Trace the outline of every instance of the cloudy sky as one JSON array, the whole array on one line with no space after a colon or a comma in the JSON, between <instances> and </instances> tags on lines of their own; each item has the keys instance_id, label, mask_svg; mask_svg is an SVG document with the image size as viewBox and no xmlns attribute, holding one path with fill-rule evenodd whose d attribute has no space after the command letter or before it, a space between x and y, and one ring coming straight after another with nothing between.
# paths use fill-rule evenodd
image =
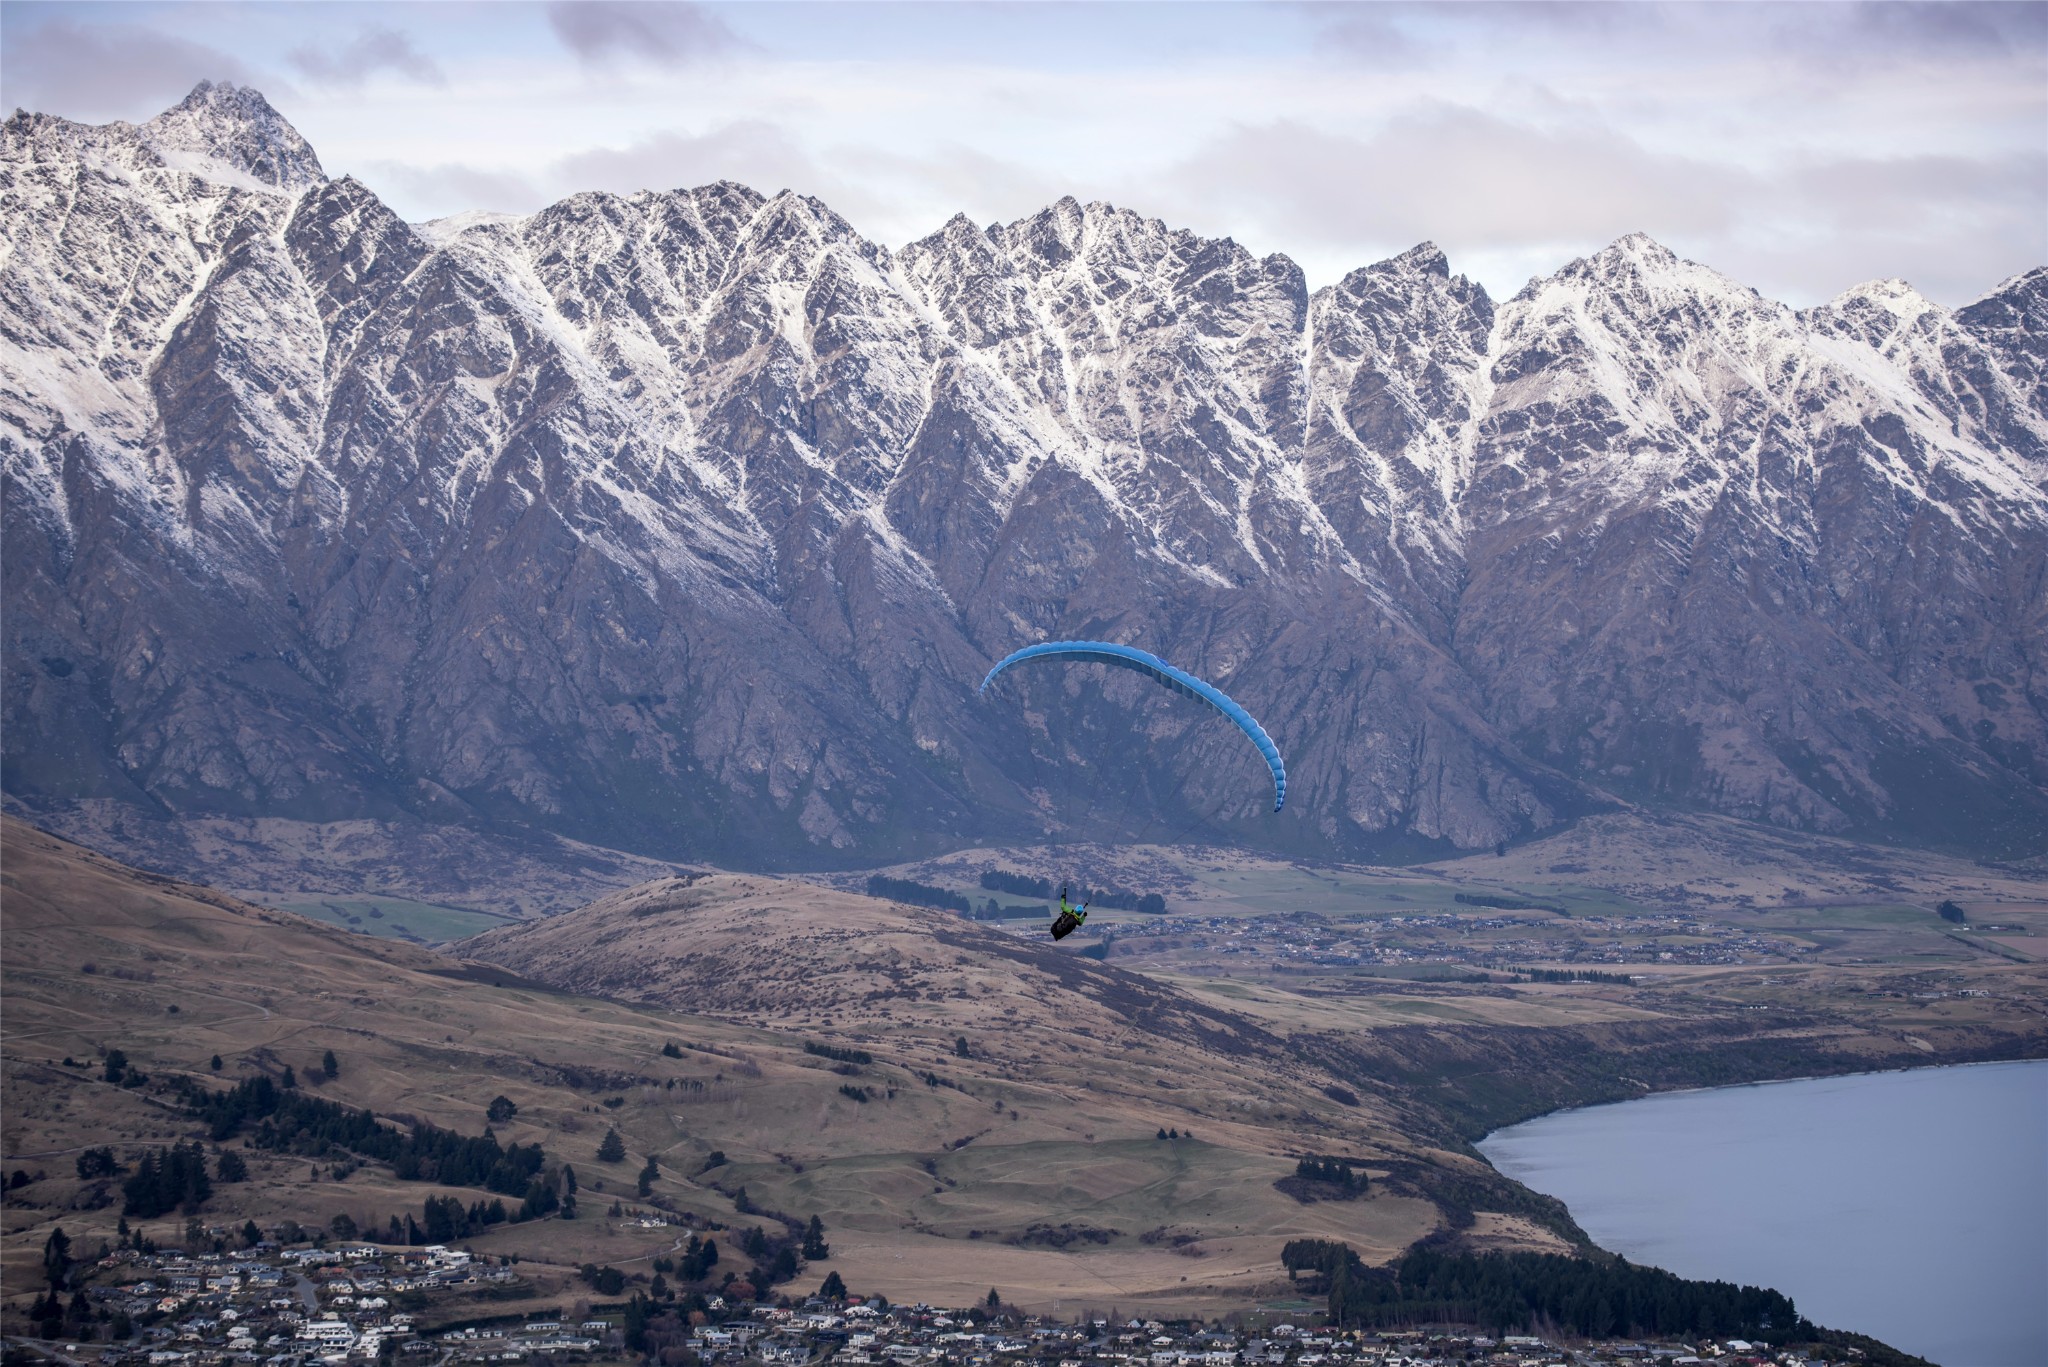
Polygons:
<instances>
[{"instance_id":1,"label":"cloudy sky","mask_svg":"<svg viewBox=\"0 0 2048 1367\"><path fill-rule=\"evenodd\" d=\"M0 99L6 104L92 122L148 118L205 78L255 85L311 140L330 174L352 174L413 220L470 209L528 211L578 189L669 188L724 178L817 194L871 238L893 246L929 232L959 210L982 222L1022 216L1065 194L1109 201L1301 261L1315 285L1430 238L1498 295L1634 229L1791 303L1814 303L1868 278L1899 276L1953 305L2048 259L2048 4L1097 4L451 3L432 4L6 3L0 6Z\"/></svg>"}]
</instances>

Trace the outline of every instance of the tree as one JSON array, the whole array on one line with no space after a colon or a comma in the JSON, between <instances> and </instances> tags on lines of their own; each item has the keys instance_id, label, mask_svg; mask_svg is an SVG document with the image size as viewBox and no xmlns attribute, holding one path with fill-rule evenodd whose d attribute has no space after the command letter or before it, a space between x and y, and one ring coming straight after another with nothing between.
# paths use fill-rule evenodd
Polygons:
<instances>
[{"instance_id":1,"label":"tree","mask_svg":"<svg viewBox=\"0 0 2048 1367\"><path fill-rule=\"evenodd\" d=\"M205 1152L197 1141L143 1152L134 1174L123 1184L125 1202L122 1214L154 1219L182 1207L189 1213L197 1210L211 1196L211 1183L207 1175Z\"/></svg>"},{"instance_id":2,"label":"tree","mask_svg":"<svg viewBox=\"0 0 2048 1367\"><path fill-rule=\"evenodd\" d=\"M824 1239L824 1228L820 1218L814 1213L804 1234L801 1252L804 1259L812 1261L821 1261L829 1256L829 1246Z\"/></svg>"},{"instance_id":3,"label":"tree","mask_svg":"<svg viewBox=\"0 0 2048 1367\"><path fill-rule=\"evenodd\" d=\"M626 1155L625 1145L615 1128L609 1128L596 1153L597 1159L602 1162L615 1163L622 1161Z\"/></svg>"},{"instance_id":4,"label":"tree","mask_svg":"<svg viewBox=\"0 0 2048 1367\"><path fill-rule=\"evenodd\" d=\"M118 1165L110 1147L86 1149L77 1158L76 1167L79 1178L86 1180L112 1176L118 1171Z\"/></svg>"},{"instance_id":5,"label":"tree","mask_svg":"<svg viewBox=\"0 0 2048 1367\"><path fill-rule=\"evenodd\" d=\"M701 1240L693 1233L676 1266L677 1276L683 1280L693 1282L701 1280L717 1261L718 1253L715 1240Z\"/></svg>"},{"instance_id":6,"label":"tree","mask_svg":"<svg viewBox=\"0 0 2048 1367\"><path fill-rule=\"evenodd\" d=\"M572 1166L565 1164L562 1169L563 1188L565 1196L574 1196L578 1189L578 1182Z\"/></svg>"},{"instance_id":7,"label":"tree","mask_svg":"<svg viewBox=\"0 0 2048 1367\"><path fill-rule=\"evenodd\" d=\"M993 1312L999 1309L1002 1303L996 1288L991 1287L985 1301L985 1305L988 1310Z\"/></svg>"},{"instance_id":8,"label":"tree","mask_svg":"<svg viewBox=\"0 0 2048 1367\"><path fill-rule=\"evenodd\" d=\"M683 1057L682 1050L672 1041L664 1044L661 1052L663 1056L678 1059Z\"/></svg>"},{"instance_id":9,"label":"tree","mask_svg":"<svg viewBox=\"0 0 2048 1367\"><path fill-rule=\"evenodd\" d=\"M339 1213L330 1221L330 1228L336 1239L353 1240L359 1236L359 1229L353 1218L345 1213Z\"/></svg>"},{"instance_id":10,"label":"tree","mask_svg":"<svg viewBox=\"0 0 2048 1367\"><path fill-rule=\"evenodd\" d=\"M245 1247L253 1248L262 1241L262 1233L259 1227L251 1220L247 1220L241 1230L241 1236Z\"/></svg>"},{"instance_id":11,"label":"tree","mask_svg":"<svg viewBox=\"0 0 2048 1367\"><path fill-rule=\"evenodd\" d=\"M493 1124L501 1124L510 1120L516 1115L518 1108L509 1098L499 1094L488 1104L486 1115L488 1121Z\"/></svg>"},{"instance_id":12,"label":"tree","mask_svg":"<svg viewBox=\"0 0 2048 1367\"><path fill-rule=\"evenodd\" d=\"M54 1228L45 1241L43 1252L43 1261L47 1282L53 1288L61 1287L65 1281L72 1263L69 1238L60 1226Z\"/></svg>"},{"instance_id":13,"label":"tree","mask_svg":"<svg viewBox=\"0 0 2048 1367\"><path fill-rule=\"evenodd\" d=\"M324 1051L321 1063L321 1072L326 1080L333 1080L338 1076L339 1068L336 1056L331 1048Z\"/></svg>"},{"instance_id":14,"label":"tree","mask_svg":"<svg viewBox=\"0 0 2048 1367\"><path fill-rule=\"evenodd\" d=\"M211 1071L220 1072L223 1068L223 1061L221 1056L216 1053L211 1057L210 1064Z\"/></svg>"},{"instance_id":15,"label":"tree","mask_svg":"<svg viewBox=\"0 0 2048 1367\"><path fill-rule=\"evenodd\" d=\"M971 1057L970 1047L967 1038L963 1035L956 1037L954 1052L956 1056L963 1058Z\"/></svg>"},{"instance_id":16,"label":"tree","mask_svg":"<svg viewBox=\"0 0 2048 1367\"><path fill-rule=\"evenodd\" d=\"M834 1270L829 1272L820 1287L818 1295L823 1298L837 1300L844 1300L848 1294L847 1288L839 1272Z\"/></svg>"},{"instance_id":17,"label":"tree","mask_svg":"<svg viewBox=\"0 0 2048 1367\"><path fill-rule=\"evenodd\" d=\"M239 1153L223 1149L216 1158L216 1169L218 1180L223 1183L237 1183L247 1180L248 1172L246 1163Z\"/></svg>"},{"instance_id":18,"label":"tree","mask_svg":"<svg viewBox=\"0 0 2048 1367\"><path fill-rule=\"evenodd\" d=\"M286 1090L296 1089L298 1085L295 1070L288 1064L284 1070L279 1086Z\"/></svg>"},{"instance_id":19,"label":"tree","mask_svg":"<svg viewBox=\"0 0 2048 1367\"><path fill-rule=\"evenodd\" d=\"M1967 920L1966 913L1952 900L1942 900L1937 909L1938 914L1946 921L1957 924L1965 924Z\"/></svg>"},{"instance_id":20,"label":"tree","mask_svg":"<svg viewBox=\"0 0 2048 1367\"><path fill-rule=\"evenodd\" d=\"M650 1153L645 1165L638 1175L638 1193L642 1198L650 1196L653 1182L659 1179L660 1171L656 1157Z\"/></svg>"},{"instance_id":21,"label":"tree","mask_svg":"<svg viewBox=\"0 0 2048 1367\"><path fill-rule=\"evenodd\" d=\"M128 1058L122 1050L114 1049L108 1052L104 1061L103 1079L108 1083L119 1084L122 1080L128 1066Z\"/></svg>"}]
</instances>

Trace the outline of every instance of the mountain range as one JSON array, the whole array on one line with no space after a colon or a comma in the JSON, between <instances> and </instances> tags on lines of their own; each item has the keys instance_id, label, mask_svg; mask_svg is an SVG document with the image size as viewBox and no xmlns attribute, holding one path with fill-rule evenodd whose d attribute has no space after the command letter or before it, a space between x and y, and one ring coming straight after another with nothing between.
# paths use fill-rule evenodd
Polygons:
<instances>
[{"instance_id":1,"label":"mountain range","mask_svg":"<svg viewBox=\"0 0 2048 1367\"><path fill-rule=\"evenodd\" d=\"M329 179L309 144L255 90L210 83L147 123L91 126L19 111L0 130L0 461L4 461L4 785L10 804L52 822L94 803L174 821L226 816L441 824L754 866L854 865L990 841L1200 833L1273 850L1387 858L1493 847L1617 805L1710 811L1780 826L2008 857L2040 853L2048 829L2048 266L1951 310L1892 280L1794 310L1634 234L1497 302L1428 243L1311 292L1294 262L1071 198L1008 225L955 220L895 251L866 240L816 198L736 186L573 196L530 216L478 214L409 225L353 178ZM1261 720L1289 760L1288 810L1277 817L1241 737L1134 676L1048 669L977 694L988 665L1021 644L1069 636L1126 641L1216 682Z\"/></svg>"}]
</instances>

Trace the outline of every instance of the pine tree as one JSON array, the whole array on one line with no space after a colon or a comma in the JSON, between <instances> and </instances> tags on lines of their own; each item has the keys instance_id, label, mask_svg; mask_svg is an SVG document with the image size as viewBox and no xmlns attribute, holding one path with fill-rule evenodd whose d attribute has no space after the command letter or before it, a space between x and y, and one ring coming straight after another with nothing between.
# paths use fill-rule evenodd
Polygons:
<instances>
[{"instance_id":1,"label":"pine tree","mask_svg":"<svg viewBox=\"0 0 2048 1367\"><path fill-rule=\"evenodd\" d=\"M608 1163L616 1163L622 1161L626 1155L625 1145L615 1128L609 1128L596 1153L598 1160Z\"/></svg>"},{"instance_id":2,"label":"pine tree","mask_svg":"<svg viewBox=\"0 0 2048 1367\"><path fill-rule=\"evenodd\" d=\"M828 1273L818 1292L820 1297L835 1300L844 1300L848 1294L846 1286L839 1272L835 1270Z\"/></svg>"},{"instance_id":3,"label":"pine tree","mask_svg":"<svg viewBox=\"0 0 2048 1367\"><path fill-rule=\"evenodd\" d=\"M338 1076L339 1068L336 1056L331 1048L325 1051L321 1063L321 1072L327 1080L333 1080Z\"/></svg>"},{"instance_id":4,"label":"pine tree","mask_svg":"<svg viewBox=\"0 0 2048 1367\"><path fill-rule=\"evenodd\" d=\"M654 1155L649 1155L645 1164L638 1177L638 1194L644 1198L650 1195L653 1182L661 1177L658 1162Z\"/></svg>"},{"instance_id":5,"label":"pine tree","mask_svg":"<svg viewBox=\"0 0 2048 1367\"><path fill-rule=\"evenodd\" d=\"M52 1288L61 1287L65 1282L72 1262L69 1239L60 1226L53 1229L46 1239L43 1251L43 1259L46 1278Z\"/></svg>"},{"instance_id":6,"label":"pine tree","mask_svg":"<svg viewBox=\"0 0 2048 1367\"><path fill-rule=\"evenodd\" d=\"M220 1072L224 1067L222 1058L219 1054L215 1054L211 1057L210 1064L211 1071Z\"/></svg>"},{"instance_id":7,"label":"pine tree","mask_svg":"<svg viewBox=\"0 0 2048 1367\"><path fill-rule=\"evenodd\" d=\"M811 1218L805 1233L801 1251L804 1258L811 1261L822 1261L829 1256L829 1246L824 1239L824 1228L820 1219L815 1213Z\"/></svg>"}]
</instances>

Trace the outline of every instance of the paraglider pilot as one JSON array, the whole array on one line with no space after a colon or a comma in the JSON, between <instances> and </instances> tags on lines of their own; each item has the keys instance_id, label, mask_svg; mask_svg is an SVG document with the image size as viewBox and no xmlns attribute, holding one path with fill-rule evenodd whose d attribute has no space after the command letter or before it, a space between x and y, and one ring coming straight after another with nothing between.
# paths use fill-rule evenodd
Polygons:
<instances>
[{"instance_id":1,"label":"paraglider pilot","mask_svg":"<svg viewBox=\"0 0 2048 1367\"><path fill-rule=\"evenodd\" d=\"M1084 925L1087 914L1087 904L1085 900L1077 904L1070 904L1067 887L1062 885L1060 897L1060 912L1051 925L1051 936L1057 941Z\"/></svg>"}]
</instances>

